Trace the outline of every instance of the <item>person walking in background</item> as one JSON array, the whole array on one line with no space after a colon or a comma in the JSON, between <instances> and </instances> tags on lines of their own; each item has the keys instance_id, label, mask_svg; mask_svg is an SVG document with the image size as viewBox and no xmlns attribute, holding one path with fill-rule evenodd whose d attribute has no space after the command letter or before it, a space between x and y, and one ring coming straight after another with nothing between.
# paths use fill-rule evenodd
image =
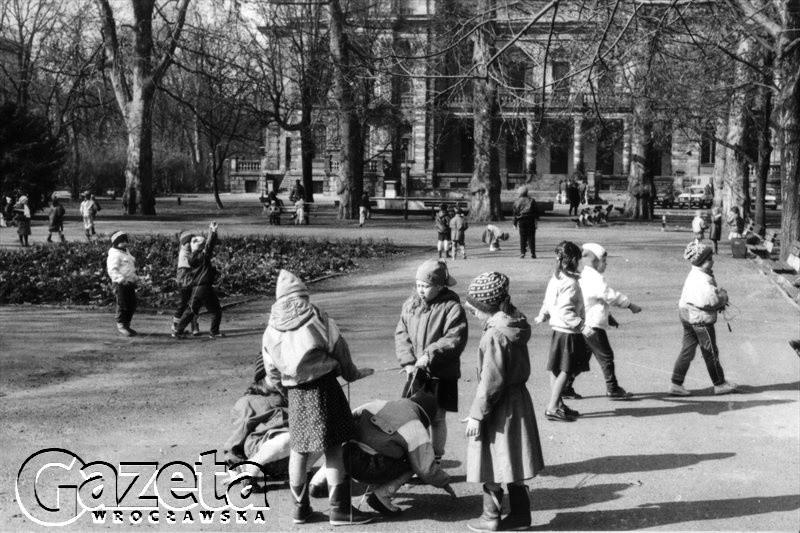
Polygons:
<instances>
[{"instance_id":1,"label":"person walking in background","mask_svg":"<svg viewBox=\"0 0 800 533\"><path fill-rule=\"evenodd\" d=\"M587 243L582 246L583 268L579 281L585 308L586 324L594 331L585 338L589 350L595 355L601 367L606 383L606 397L615 400L629 399L632 395L619 385L615 374L614 353L610 345L606 331L609 325L609 307L628 308L634 315L642 310L638 305L631 303L627 296L615 290L608 285L603 275L607 267L607 251L597 243Z\"/></svg>"},{"instance_id":2,"label":"person walking in background","mask_svg":"<svg viewBox=\"0 0 800 533\"><path fill-rule=\"evenodd\" d=\"M476 277L469 286L466 307L484 326L478 349L479 382L467 419L466 435L468 439L467 458L467 482L483 483L483 510L479 522L467 526L474 531L487 531L525 529L531 525L530 501L525 481L534 477L544 468L541 444L532 401L526 385L530 375L530 359L527 344L531 336L531 330L526 318L511 302L508 291L509 278L500 272L487 272ZM501 519L503 492L502 484L507 484L510 513Z\"/></svg>"},{"instance_id":3,"label":"person walking in background","mask_svg":"<svg viewBox=\"0 0 800 533\"><path fill-rule=\"evenodd\" d=\"M462 259L466 259L465 232L469 228L467 221L463 215L463 211L461 207L457 207L455 214L450 221L452 248L452 259L456 260L457 250L460 247L462 255Z\"/></svg>"},{"instance_id":4,"label":"person walking in background","mask_svg":"<svg viewBox=\"0 0 800 533\"><path fill-rule=\"evenodd\" d=\"M695 216L692 221L692 229L695 241L699 242L703 240L705 235L705 231L708 227L703 213L700 209L695 212Z\"/></svg>"},{"instance_id":5,"label":"person walking in background","mask_svg":"<svg viewBox=\"0 0 800 533\"><path fill-rule=\"evenodd\" d=\"M435 225L437 233L437 243L438 257L441 259L444 255L445 259L448 256L450 244L449 240L451 231L449 226L450 220L447 213L447 208L446 204L441 204L438 212L435 217Z\"/></svg>"},{"instance_id":6,"label":"person walking in background","mask_svg":"<svg viewBox=\"0 0 800 533\"><path fill-rule=\"evenodd\" d=\"M294 219L294 225L300 225L307 224L306 215L305 202L301 196L294 203L295 208Z\"/></svg>"},{"instance_id":7,"label":"person walking in background","mask_svg":"<svg viewBox=\"0 0 800 533\"><path fill-rule=\"evenodd\" d=\"M409 378L419 369L427 371L436 382L436 394L439 406L431 425L432 440L435 454L439 461L444 454L447 438L446 411L458 412L458 381L460 377L460 358L468 339L468 326L465 312L457 294L449 288L456 284L456 280L450 275L445 261L432 259L424 262L417 270L414 291L403 304L400 319L395 330L395 350L399 363Z\"/></svg>"},{"instance_id":8,"label":"person walking in background","mask_svg":"<svg viewBox=\"0 0 800 533\"><path fill-rule=\"evenodd\" d=\"M296 180L291 192L290 193L290 201L294 203L295 202L300 199L305 200L305 190L303 186L300 181L301 180Z\"/></svg>"},{"instance_id":9,"label":"person walking in background","mask_svg":"<svg viewBox=\"0 0 800 533\"><path fill-rule=\"evenodd\" d=\"M553 331L547 365L547 369L550 373L551 395L545 414L548 420L559 421L573 421L580 414L563 403L562 393L569 377L588 370L588 352L584 336L592 335L593 331L585 322L585 309L579 281L578 267L581 257L580 247L569 241L562 241L556 248L556 265L554 274L548 283L542 306L535 321L538 325L548 320Z\"/></svg>"},{"instance_id":10,"label":"person walking in background","mask_svg":"<svg viewBox=\"0 0 800 533\"><path fill-rule=\"evenodd\" d=\"M577 183L573 177L567 184L565 190L567 201L569 205L568 216L574 215L577 216L580 203L580 194L579 189Z\"/></svg>"},{"instance_id":11,"label":"person walking in background","mask_svg":"<svg viewBox=\"0 0 800 533\"><path fill-rule=\"evenodd\" d=\"M488 224L482 235L482 242L489 245L489 251L491 252L500 251L500 241L504 241L509 239L509 235L507 232L503 232L496 226L492 224Z\"/></svg>"},{"instance_id":12,"label":"person walking in background","mask_svg":"<svg viewBox=\"0 0 800 533\"><path fill-rule=\"evenodd\" d=\"M366 220L370 218L370 211L371 209L369 193L365 190L362 194L359 205L359 227L363 227L366 221Z\"/></svg>"},{"instance_id":13,"label":"person walking in background","mask_svg":"<svg viewBox=\"0 0 800 533\"><path fill-rule=\"evenodd\" d=\"M726 381L719 359L719 354L716 342L715 324L718 312L728 306L728 296L726 291L718 287L713 274L713 252L710 246L695 241L689 244L684 253L684 258L690 262L692 267L685 281L679 302L679 315L683 330L683 337L681 351L674 365L669 393L675 396L690 396L691 392L682 385L698 345L704 360L716 394L727 394L736 391L736 385Z\"/></svg>"},{"instance_id":14,"label":"person walking in background","mask_svg":"<svg viewBox=\"0 0 800 533\"><path fill-rule=\"evenodd\" d=\"M115 289L116 301L116 321L118 332L127 337L134 336L138 333L129 326L137 306L135 290L138 280L135 259L128 250L129 244L128 235L122 231L116 231L111 238L111 247L108 252L107 265L107 271Z\"/></svg>"},{"instance_id":15,"label":"person walking in background","mask_svg":"<svg viewBox=\"0 0 800 533\"><path fill-rule=\"evenodd\" d=\"M172 323L172 334L177 333L180 321L189 305L194 287L192 283L191 266L189 260L191 253L191 241L195 237L195 233L191 231L183 231L179 237L179 251L177 265L176 283L179 289L179 304L173 316ZM196 316L192 316L191 323L192 336L199 336L200 332Z\"/></svg>"},{"instance_id":16,"label":"person walking in background","mask_svg":"<svg viewBox=\"0 0 800 533\"><path fill-rule=\"evenodd\" d=\"M31 212L28 203L28 197L25 195L21 195L13 209L14 213L14 218L16 222L19 241L21 246L25 247L29 247L29 237L31 234Z\"/></svg>"},{"instance_id":17,"label":"person walking in background","mask_svg":"<svg viewBox=\"0 0 800 533\"><path fill-rule=\"evenodd\" d=\"M536 259L535 243L536 241L536 227L538 216L537 208L535 200L531 197L529 197L528 188L524 186L519 189L518 197L514 204L513 217L514 226L518 228L520 239L520 257L524 258L526 253L526 249L530 248L531 258Z\"/></svg>"},{"instance_id":18,"label":"person walking in background","mask_svg":"<svg viewBox=\"0 0 800 533\"><path fill-rule=\"evenodd\" d=\"M728 239L731 240L737 238L743 238L745 229L745 219L741 216L739 208L736 206L732 206L730 210L727 223L730 228Z\"/></svg>"},{"instance_id":19,"label":"person walking in background","mask_svg":"<svg viewBox=\"0 0 800 533\"><path fill-rule=\"evenodd\" d=\"M62 243L66 241L63 231L63 222L65 214L65 209L60 203L56 195L53 195L51 203L51 207L48 216L49 222L47 242L52 242L52 237L53 233L57 233Z\"/></svg>"},{"instance_id":20,"label":"person walking in background","mask_svg":"<svg viewBox=\"0 0 800 533\"><path fill-rule=\"evenodd\" d=\"M307 465L309 454L324 450L326 471L331 509L329 521L333 526L365 524L373 517L352 507L350 482L346 472L342 445L355 436L355 426L348 402L337 380L338 374L349 383L370 375L374 370L357 368L352 359L349 348L334 320L310 302L307 286L291 272L281 269L276 283L275 302L272 306L269 321L262 340L262 354L267 376L279 375L281 385L287 389L288 399L290 438L289 479L290 491L295 502L292 517L294 524L306 523L313 512L310 504Z\"/></svg>"},{"instance_id":21,"label":"person walking in background","mask_svg":"<svg viewBox=\"0 0 800 533\"><path fill-rule=\"evenodd\" d=\"M222 309L218 297L214 288L217 272L212 262L215 247L218 239L217 234L218 224L212 221L209 225L209 234L207 238L201 234L194 234L190 241L190 251L188 259L192 289L189 304L172 333L172 337L179 338L183 336L186 326L198 318L201 308L205 307L212 316L209 337L212 339L225 336L219 332L222 316Z\"/></svg>"},{"instance_id":22,"label":"person walking in background","mask_svg":"<svg viewBox=\"0 0 800 533\"><path fill-rule=\"evenodd\" d=\"M714 207L712 210L712 215L709 235L709 239L713 242L714 254L718 254L718 243L721 238L722 224L722 215L720 207Z\"/></svg>"},{"instance_id":23,"label":"person walking in background","mask_svg":"<svg viewBox=\"0 0 800 533\"><path fill-rule=\"evenodd\" d=\"M269 220L269 225L280 225L281 208L275 201L271 201L267 209Z\"/></svg>"},{"instance_id":24,"label":"person walking in background","mask_svg":"<svg viewBox=\"0 0 800 533\"><path fill-rule=\"evenodd\" d=\"M92 196L88 191L83 194L84 199L81 203L80 210L83 220L84 229L85 235L88 241L91 242L92 236L96 234L95 225L95 218L97 211L97 204L92 200Z\"/></svg>"}]
</instances>

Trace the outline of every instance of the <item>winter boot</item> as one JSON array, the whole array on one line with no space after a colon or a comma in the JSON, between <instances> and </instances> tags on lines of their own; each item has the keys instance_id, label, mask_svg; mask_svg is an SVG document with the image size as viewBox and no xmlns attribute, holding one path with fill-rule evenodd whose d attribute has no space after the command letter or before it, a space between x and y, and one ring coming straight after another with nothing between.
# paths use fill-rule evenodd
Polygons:
<instances>
[{"instance_id":1,"label":"winter boot","mask_svg":"<svg viewBox=\"0 0 800 533\"><path fill-rule=\"evenodd\" d=\"M129 332L130 336L137 336L138 334L137 332L130 327L130 322L129 322L125 324L125 327L128 332Z\"/></svg>"},{"instance_id":2,"label":"winter boot","mask_svg":"<svg viewBox=\"0 0 800 533\"><path fill-rule=\"evenodd\" d=\"M489 490L489 489L484 483L483 490L483 512L478 522L468 524L469 529L477 532L496 531L500 530L500 519L503 496L503 490L501 488L495 492Z\"/></svg>"},{"instance_id":3,"label":"winter boot","mask_svg":"<svg viewBox=\"0 0 800 533\"><path fill-rule=\"evenodd\" d=\"M123 323L117 323L117 328L119 333L124 336L129 337L133 336L134 335L132 331Z\"/></svg>"},{"instance_id":4,"label":"winter boot","mask_svg":"<svg viewBox=\"0 0 800 533\"><path fill-rule=\"evenodd\" d=\"M509 514L500 521L500 530L523 530L529 528L531 524L530 501L527 486L507 484L509 498L510 510Z\"/></svg>"},{"instance_id":5,"label":"winter boot","mask_svg":"<svg viewBox=\"0 0 800 533\"><path fill-rule=\"evenodd\" d=\"M329 486L329 500L331 508L330 513L330 524L334 526L348 526L365 524L369 522L373 519L372 515L360 511L351 505L351 490L349 478L345 478L342 484Z\"/></svg>"},{"instance_id":6,"label":"winter boot","mask_svg":"<svg viewBox=\"0 0 800 533\"><path fill-rule=\"evenodd\" d=\"M299 486L294 486L290 485L290 491L295 501L292 519L295 524L304 524L313 512L313 510L310 505L309 496L309 484L307 479L304 484Z\"/></svg>"}]
</instances>

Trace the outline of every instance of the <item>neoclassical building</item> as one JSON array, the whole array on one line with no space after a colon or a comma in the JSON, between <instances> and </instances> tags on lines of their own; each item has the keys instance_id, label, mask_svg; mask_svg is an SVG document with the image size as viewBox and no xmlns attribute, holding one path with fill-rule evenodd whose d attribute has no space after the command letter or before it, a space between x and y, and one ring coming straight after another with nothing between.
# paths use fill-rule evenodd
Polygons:
<instances>
[{"instance_id":1,"label":"neoclassical building","mask_svg":"<svg viewBox=\"0 0 800 533\"><path fill-rule=\"evenodd\" d=\"M503 56L503 85L499 90L501 125L497 141L502 189L511 191L524 182L539 195L554 196L562 183L581 167L589 180L590 190L607 197L625 189L631 154L631 101L615 72L598 72L594 92L579 84L586 76L574 76L578 66L569 63L569 44L582 36L568 9L563 9L554 27L556 39L549 39L550 22L543 22L510 47ZM365 148L365 187L374 196L395 196L405 184L409 196L464 197L473 169L473 105L469 83L454 83L432 59L408 61L398 76L381 75L375 82L375 98L387 98L400 107L401 124L392 127L370 127ZM261 193L277 185L285 189L302 177L299 134L271 127L264 131L264 152L259 159L231 160L227 184L232 191ZM677 191L687 185L708 180L714 165L714 143L689 139L677 134L662 136L648 155L654 176L662 183L672 181ZM449 2L433 0L384 0L389 38L422 56L431 38L430 28L439 8ZM315 132L314 193L333 194L338 162L337 124L331 113L321 108L322 124Z\"/></svg>"}]
</instances>

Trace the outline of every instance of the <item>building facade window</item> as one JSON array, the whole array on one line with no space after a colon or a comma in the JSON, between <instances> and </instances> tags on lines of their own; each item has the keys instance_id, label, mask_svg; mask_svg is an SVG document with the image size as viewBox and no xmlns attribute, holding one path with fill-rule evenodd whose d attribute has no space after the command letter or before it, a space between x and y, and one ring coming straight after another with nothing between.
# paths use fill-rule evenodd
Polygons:
<instances>
[{"instance_id":1,"label":"building facade window","mask_svg":"<svg viewBox=\"0 0 800 533\"><path fill-rule=\"evenodd\" d=\"M700 165L713 165L715 162L715 143L713 138L708 136L703 136L700 143Z\"/></svg>"},{"instance_id":2,"label":"building facade window","mask_svg":"<svg viewBox=\"0 0 800 533\"><path fill-rule=\"evenodd\" d=\"M569 62L561 62L552 62L552 89L554 92L565 93L569 93L569 81L567 78L570 68Z\"/></svg>"}]
</instances>

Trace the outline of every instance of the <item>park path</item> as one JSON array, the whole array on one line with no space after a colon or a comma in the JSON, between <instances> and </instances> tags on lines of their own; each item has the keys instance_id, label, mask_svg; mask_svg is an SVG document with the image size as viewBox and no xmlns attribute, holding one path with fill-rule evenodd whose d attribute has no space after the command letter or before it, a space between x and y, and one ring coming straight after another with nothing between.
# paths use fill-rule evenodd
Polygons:
<instances>
[{"instance_id":1,"label":"park path","mask_svg":"<svg viewBox=\"0 0 800 533\"><path fill-rule=\"evenodd\" d=\"M720 285L728 288L734 307L730 333L722 320L717 328L722 362L729 380L742 384L744 393L715 398L701 358L694 361L686 383L695 396L675 399L664 394L681 339L676 304L688 267L681 255L689 232L661 232L654 226L619 226L578 230L558 218L542 222L538 260L518 258L514 237L498 255L480 246L478 227L468 232L469 260L449 263L462 297L471 278L486 270L499 270L510 276L513 301L532 319L538 310L552 266L551 251L561 239L600 242L610 250L608 280L645 309L640 315L617 311L621 328L610 332L621 385L638 394L633 402L610 402L603 397L604 384L596 363L575 385L585 399L570 404L585 415L573 424L549 422L542 416L550 385L544 368L550 333L546 326L535 326L530 344L532 373L529 385L536 410L547 469L542 476L530 482L535 530L799 530L800 514L800 363L785 341L800 334L800 312L750 263L720 255L715 268ZM0 307L1 419L0 526L4 531L32 529L14 501L13 479L26 456L47 445L67 448L86 460L192 461L204 450L220 448L229 430L229 410L249 379L271 300L265 299L232 308L224 316L225 339L175 341L168 337L169 316L139 315L133 324L145 335L136 339L122 339L114 335L111 312L27 307ZM436 252L423 247L404 257L370 262L368 270L322 281L312 287L312 300L338 320L359 364L376 368L377 374L347 388L353 407L371 398L395 398L403 380L395 365L392 335L402 302L411 291L416 265ZM395 503L407 509L403 517L357 528L364 531L462 531L480 512L480 487L464 482L465 442L460 418L466 415L475 387L476 348L481 326L470 317L470 340L463 356L459 416L450 415L447 469L454 477L458 501L431 487L405 486ZM305 530L330 530L326 520L295 528L289 517L290 501L286 487L271 492L267 527L257 524L138 526L146 529ZM361 233L376 238L386 235L399 242L432 245L429 223L378 221ZM358 232L331 228L323 231L346 237ZM313 507L324 512L328 503L317 499ZM98 528L85 521L71 530Z\"/></svg>"}]
</instances>

